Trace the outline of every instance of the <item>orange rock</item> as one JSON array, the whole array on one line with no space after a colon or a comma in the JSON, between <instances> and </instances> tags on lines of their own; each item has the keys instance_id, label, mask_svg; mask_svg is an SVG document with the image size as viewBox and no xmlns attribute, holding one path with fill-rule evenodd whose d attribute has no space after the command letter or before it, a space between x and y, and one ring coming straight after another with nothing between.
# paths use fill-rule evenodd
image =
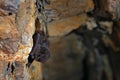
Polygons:
<instances>
[{"instance_id":1,"label":"orange rock","mask_svg":"<svg viewBox=\"0 0 120 80\"><path fill-rule=\"evenodd\" d=\"M1 39L10 38L18 38L19 35L15 25L15 19L14 21L15 17L16 16L3 16L5 17L0 17L0 37Z\"/></svg>"},{"instance_id":2,"label":"orange rock","mask_svg":"<svg viewBox=\"0 0 120 80\"><path fill-rule=\"evenodd\" d=\"M30 76L33 76L28 74L29 73L26 68L27 57L32 47L32 36L34 32L35 28L35 24L34 26L35 20L35 15L34 17L35 11L34 0L26 0L25 2L22 0L22 2L19 7L18 12L16 15L12 15L10 16L5 14L4 11L0 11L0 61L1 59L0 63L3 65L0 65L0 74L3 74L3 76L0 76L0 80L4 80L8 79L14 80L13 78L15 78L15 80L26 80L30 80ZM12 74L9 70L8 70L5 69L9 68L8 63L10 62L14 64L15 64L15 68L13 73L13 76L9 74ZM36 73L39 73L39 75L36 75L39 77L42 71L38 72L36 69ZM41 80L41 78L37 78L39 80ZM10 1L14 1L12 0L7 0ZM39 66L37 65L37 67L41 67ZM7 72L8 71L9 71L9 73ZM33 69L32 71L34 71ZM35 66L36 68L36 65ZM9 75L9 78L8 77Z\"/></svg>"},{"instance_id":3,"label":"orange rock","mask_svg":"<svg viewBox=\"0 0 120 80\"><path fill-rule=\"evenodd\" d=\"M47 10L52 12L51 16L53 13L54 17L59 18L59 19L73 16L83 13L87 12L93 9L94 7L93 1L91 0L73 0L75 1L71 0L59 0L61 1L55 0L50 0L50 4L45 7L46 10L47 8ZM55 11L55 13L53 12L51 11Z\"/></svg>"},{"instance_id":4,"label":"orange rock","mask_svg":"<svg viewBox=\"0 0 120 80\"><path fill-rule=\"evenodd\" d=\"M63 36L67 34L73 30L78 28L85 23L85 22L87 18L87 16L83 14L84 15L70 17L65 19L63 19L56 21L53 22L48 24L48 32L49 36Z\"/></svg>"},{"instance_id":5,"label":"orange rock","mask_svg":"<svg viewBox=\"0 0 120 80\"><path fill-rule=\"evenodd\" d=\"M19 42L19 34L15 25L15 19L14 21L15 17L14 15L10 16L6 16L0 17L0 45L1 45L0 49L4 51L5 52L9 53L13 53L17 51L18 46Z\"/></svg>"}]
</instances>

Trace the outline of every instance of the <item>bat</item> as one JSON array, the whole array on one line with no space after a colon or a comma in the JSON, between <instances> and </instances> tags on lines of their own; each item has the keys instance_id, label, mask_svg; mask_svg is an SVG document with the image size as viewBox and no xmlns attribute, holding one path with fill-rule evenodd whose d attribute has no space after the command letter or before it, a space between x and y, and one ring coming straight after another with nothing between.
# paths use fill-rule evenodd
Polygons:
<instances>
[{"instance_id":1,"label":"bat","mask_svg":"<svg viewBox=\"0 0 120 80\"><path fill-rule=\"evenodd\" d=\"M28 64L27 62L26 66L29 67L35 59L37 61L40 62L46 62L50 56L50 52L48 46L48 41L46 36L44 32L40 30L36 30L33 36L33 46L31 51L28 57Z\"/></svg>"}]
</instances>

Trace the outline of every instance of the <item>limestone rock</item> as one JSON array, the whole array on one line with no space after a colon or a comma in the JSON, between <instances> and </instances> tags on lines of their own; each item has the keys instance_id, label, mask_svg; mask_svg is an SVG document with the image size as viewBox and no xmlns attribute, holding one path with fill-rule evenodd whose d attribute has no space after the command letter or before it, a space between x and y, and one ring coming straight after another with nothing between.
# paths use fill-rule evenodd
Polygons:
<instances>
[{"instance_id":1,"label":"limestone rock","mask_svg":"<svg viewBox=\"0 0 120 80\"><path fill-rule=\"evenodd\" d=\"M93 9L94 7L93 1L91 0L73 0L75 1L71 0L59 0L61 1L55 0L50 0L50 1L45 7L46 11L46 15L47 14L49 19L52 20L56 20L65 18L77 15L83 13L87 12Z\"/></svg>"},{"instance_id":2,"label":"limestone rock","mask_svg":"<svg viewBox=\"0 0 120 80\"><path fill-rule=\"evenodd\" d=\"M25 15L29 18L28 21L26 19L25 23L22 23L23 19L24 21L26 17L23 18L23 17L18 14L16 15L18 16L16 20L15 18L17 17L14 15L10 15L10 16L8 15L4 16L0 16L0 48L1 48L0 50L4 50L5 48L5 51L8 51L7 54L12 53L17 54L17 50L19 54L19 51L20 49L24 47L24 48L28 47L26 48L31 48L32 44L32 36L34 32L35 27L34 26L35 17L33 16L35 11L34 10L34 2L30 1L31 2L25 2L31 5L29 6L28 6L30 9L31 10L26 10L27 11L31 14L24 13L24 11L26 8L27 6L22 7L23 8L19 7L21 8L21 11L18 10L18 13L22 12L20 13L24 16ZM24 26L24 30L23 27L22 30L18 29L17 26L19 26L19 28L20 28ZM21 35L20 31L21 32L24 31L24 33L21 33L25 35ZM27 44L22 44L22 42L23 41ZM16 21L18 23L19 21L19 24L16 25ZM23 6L22 4L23 4L22 2L21 5L19 6ZM13 50L14 50L15 48L15 51L10 51ZM18 47L17 46L19 46L19 50ZM24 53L23 51L22 53ZM28 55L28 52L27 53Z\"/></svg>"},{"instance_id":3,"label":"limestone rock","mask_svg":"<svg viewBox=\"0 0 120 80\"><path fill-rule=\"evenodd\" d=\"M48 2L49 3L45 5L45 12L47 17L48 25L48 30L49 36L62 36L67 34L73 30L77 28L83 24L84 24L87 17L86 17L85 13L89 11L93 10L94 5L92 0L73 0L75 1L71 0L61 0L59 1L55 0L51 0Z\"/></svg>"},{"instance_id":4,"label":"limestone rock","mask_svg":"<svg viewBox=\"0 0 120 80\"><path fill-rule=\"evenodd\" d=\"M20 4L20 6L17 11L17 15L16 13L11 15L6 14L6 9L0 7L2 9L0 15L1 15L0 18L0 57L1 61L0 62L4 65L0 65L1 68L0 69L1 71L0 80L6 79L5 80L9 79L14 80L29 80L30 78L30 77L26 68L26 62L28 55L31 50L32 46L32 35L34 34L35 26L35 18L34 14L35 12L35 8L34 1L32 0L25 0L27 1L22 1ZM11 72L12 70L13 72L13 73ZM7 3L9 3L8 1ZM9 11L8 9L7 11Z\"/></svg>"},{"instance_id":5,"label":"limestone rock","mask_svg":"<svg viewBox=\"0 0 120 80\"><path fill-rule=\"evenodd\" d=\"M1 20L0 25L0 49L6 52L7 52L7 54L11 53L15 53L18 49L19 43L19 34L15 26L15 19L14 21L15 16L6 16L4 17L0 17L0 22Z\"/></svg>"},{"instance_id":6,"label":"limestone rock","mask_svg":"<svg viewBox=\"0 0 120 80\"><path fill-rule=\"evenodd\" d=\"M28 0L25 2L21 2L20 6L16 15L17 15L16 18L16 26L19 32L21 38L21 42L24 44L29 44L29 43L32 38L33 33L34 35L35 28L35 24L34 26L35 22L35 14L34 16L35 10L34 1L30 1ZM30 5L27 5L28 4Z\"/></svg>"},{"instance_id":7,"label":"limestone rock","mask_svg":"<svg viewBox=\"0 0 120 80\"><path fill-rule=\"evenodd\" d=\"M15 14L17 11L18 7L20 3L20 0L1 0L0 3L0 8L4 10L5 10L5 12L9 15Z\"/></svg>"},{"instance_id":8,"label":"limestone rock","mask_svg":"<svg viewBox=\"0 0 120 80\"><path fill-rule=\"evenodd\" d=\"M107 1L103 0L99 0L100 4L102 10L106 10L105 11L110 13L113 17L111 18L119 20L120 18L120 13L119 15L120 11L120 0L105 0Z\"/></svg>"},{"instance_id":9,"label":"limestone rock","mask_svg":"<svg viewBox=\"0 0 120 80\"><path fill-rule=\"evenodd\" d=\"M48 24L48 32L49 36L63 36L69 33L73 30L78 28L82 25L86 23L85 22L87 18L88 17L84 14L77 16L75 16L71 17L59 20L52 22Z\"/></svg>"}]
</instances>

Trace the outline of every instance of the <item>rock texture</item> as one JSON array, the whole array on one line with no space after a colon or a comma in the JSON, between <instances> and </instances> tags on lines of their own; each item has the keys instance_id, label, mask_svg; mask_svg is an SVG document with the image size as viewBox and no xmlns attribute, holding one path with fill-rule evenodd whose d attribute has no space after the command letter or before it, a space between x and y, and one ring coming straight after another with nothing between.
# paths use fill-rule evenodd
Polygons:
<instances>
[{"instance_id":1,"label":"rock texture","mask_svg":"<svg viewBox=\"0 0 120 80\"><path fill-rule=\"evenodd\" d=\"M48 25L48 30L49 36L62 36L67 34L73 30L79 27L79 26L84 24L86 19L87 19L86 15L83 13L87 13L89 11L93 10L94 6L93 1L91 0L73 0L75 1L69 0L63 0L59 1L55 0L50 0L49 4L48 4L45 6L46 14L48 18L47 17Z\"/></svg>"},{"instance_id":2,"label":"rock texture","mask_svg":"<svg viewBox=\"0 0 120 80\"><path fill-rule=\"evenodd\" d=\"M46 5L45 8L46 10L50 11L51 15L49 15L50 18L54 20L54 18L58 19L62 19L73 16L78 15L82 13L88 12L89 11L93 9L94 5L92 0L85 0L87 1L81 0L73 0L75 1L71 0L63 0L59 1L55 0L50 0L49 4L50 3L51 4Z\"/></svg>"},{"instance_id":3,"label":"rock texture","mask_svg":"<svg viewBox=\"0 0 120 80\"><path fill-rule=\"evenodd\" d=\"M75 16L67 18L52 22L48 24L48 32L49 36L53 37L57 36L55 37L59 36L63 36L69 33L73 30L79 28L81 24L82 25L85 24L86 20L87 22L87 16L85 14L81 14L83 15Z\"/></svg>"},{"instance_id":4,"label":"rock texture","mask_svg":"<svg viewBox=\"0 0 120 80\"><path fill-rule=\"evenodd\" d=\"M113 20L114 19L119 20L120 18L120 13L119 15L120 11L120 0L105 0L107 1L101 0L95 0L93 1L97 1L96 2L101 10L105 12L110 14Z\"/></svg>"},{"instance_id":5,"label":"rock texture","mask_svg":"<svg viewBox=\"0 0 120 80\"><path fill-rule=\"evenodd\" d=\"M27 0L24 2L19 3L19 7L18 10L16 10L17 13L9 13L6 11L12 11L9 6L13 7L12 8L12 9L17 7L16 6L17 2L15 3L16 0L10 0L12 1L5 0L3 3L1 0L1 4L5 5L2 8L1 6L0 26L0 53L1 61L0 61L2 65L0 66L1 68L0 79L3 80L11 79L14 80L23 80L30 79L30 77L27 70L25 65L26 63L27 57L32 47L32 36L34 32L35 28L34 26L35 20L34 14L35 12L35 6L33 1L31 0ZM11 3L15 2L14 3L14 4ZM9 4L8 6L6 5ZM30 5L27 5L28 4ZM11 6L12 5L14 6Z\"/></svg>"},{"instance_id":6,"label":"rock texture","mask_svg":"<svg viewBox=\"0 0 120 80\"><path fill-rule=\"evenodd\" d=\"M40 0L45 1L44 6L44 12L46 19L48 31L49 39L49 46L51 54L51 57L47 63L43 64L34 61L32 65L28 69L26 66L28 55L33 45L33 41L32 37L35 31L36 26L40 26L41 23L36 21L37 14L36 13L36 6L35 2L38 0L0 0L0 80L65 80L102 80L120 80L119 74L120 74L119 64L120 48L120 34L119 36L120 30L120 0Z\"/></svg>"},{"instance_id":7,"label":"rock texture","mask_svg":"<svg viewBox=\"0 0 120 80\"><path fill-rule=\"evenodd\" d=\"M14 14L13 16L5 16L0 18L0 22L1 20L0 25L0 31L1 31L0 35L0 39L1 49L4 51L2 52L6 52L6 54L10 53L14 53L18 50L19 42L19 34L16 28L14 22L15 24L14 16L15 18Z\"/></svg>"}]
</instances>

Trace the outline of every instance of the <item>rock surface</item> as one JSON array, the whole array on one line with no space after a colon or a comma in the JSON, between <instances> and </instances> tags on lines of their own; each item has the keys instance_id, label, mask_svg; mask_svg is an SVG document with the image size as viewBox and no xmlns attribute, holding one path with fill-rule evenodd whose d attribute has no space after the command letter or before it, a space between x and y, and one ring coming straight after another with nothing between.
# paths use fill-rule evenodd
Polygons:
<instances>
[{"instance_id":1,"label":"rock surface","mask_svg":"<svg viewBox=\"0 0 120 80\"><path fill-rule=\"evenodd\" d=\"M17 15L16 13L8 15L6 11L9 11L5 9L8 7L6 6L3 7L5 8L1 8L0 24L0 53L1 61L0 61L3 65L0 66L1 68L0 79L5 80L9 79L16 80L23 80L30 79L30 75L29 77L25 64L26 64L27 57L32 47L32 36L34 32L35 28L35 24L34 26L35 21L34 12L35 14L35 9L34 2L32 0L28 0L24 2L22 2L21 1L20 6L18 10L17 11ZM7 2L5 0L5 2L1 4L7 3L5 5L8 3L9 4L15 6L12 4L12 0ZM9 72L11 71L15 71L13 73ZM16 5L15 2L14 4ZM14 2L15 0L13 1ZM28 4L30 5L27 5Z\"/></svg>"},{"instance_id":2,"label":"rock surface","mask_svg":"<svg viewBox=\"0 0 120 80\"><path fill-rule=\"evenodd\" d=\"M80 14L85 13L89 11L93 10L94 6L93 1L91 0L73 0L75 1L71 0L59 0L61 1L54 0L50 0L49 4L45 6L46 12L48 14L48 18L53 21L55 20L64 19L68 17L75 16Z\"/></svg>"},{"instance_id":3,"label":"rock surface","mask_svg":"<svg viewBox=\"0 0 120 80\"><path fill-rule=\"evenodd\" d=\"M83 15L75 16L67 18L52 22L48 24L48 32L49 36L53 37L57 36L55 37L59 36L63 36L69 33L75 29L79 28L81 25L84 25L87 19L87 16L85 14L81 14Z\"/></svg>"},{"instance_id":4,"label":"rock surface","mask_svg":"<svg viewBox=\"0 0 120 80\"><path fill-rule=\"evenodd\" d=\"M120 45L120 21L118 21L120 18L120 0L64 0L43 0L48 2L45 5L45 15L47 18L47 24L49 39L49 45L51 53L51 57L47 63L43 64L34 61L29 69L26 68L26 64L28 55L33 45L33 41L32 37L35 31L36 23L38 27L40 24L36 22L35 0L0 0L0 80L41 80L45 79L46 80L82 80L97 80L102 77L103 80L114 80L113 77L116 80L120 80L119 75L120 71L119 71L119 54L116 54L116 52L119 53ZM101 40L101 34L97 33L94 33L94 30L98 30L104 34L109 34L103 38L99 48L96 44ZM90 34L88 33L80 34L85 30L79 31L79 28L81 28L86 25L90 32ZM104 15L101 17L107 17L110 13L110 20L98 19L97 15L99 16ZM94 13L94 9L97 7L95 1L99 2L98 8ZM89 16L89 12L92 12L96 15ZM88 36L82 37L77 34L86 35ZM102 14L102 11L108 14ZM95 45L97 46L93 48L93 44ZM94 54L96 53L101 53L98 55ZM110 38L112 35L113 41ZM109 57L111 60L111 67L110 62ZM91 33L94 35L91 37ZM99 37L95 37L97 34ZM87 45L91 43L92 45ZM85 54L89 53L89 55ZM110 53L110 55L107 54ZM102 66L101 64L102 61Z\"/></svg>"},{"instance_id":5,"label":"rock surface","mask_svg":"<svg viewBox=\"0 0 120 80\"><path fill-rule=\"evenodd\" d=\"M119 20L120 18L120 13L119 15L120 11L120 0L105 0L107 1L102 0L98 0L100 3L100 8L105 11L111 14L113 19L115 19Z\"/></svg>"},{"instance_id":6,"label":"rock surface","mask_svg":"<svg viewBox=\"0 0 120 80\"><path fill-rule=\"evenodd\" d=\"M62 36L67 34L73 30L76 29L85 23L85 21L87 18L88 17L84 14L87 13L89 11L93 10L94 6L94 5L92 0L77 0L71 1L73 0L63 0L59 1L55 0L50 0L49 4L45 5L45 8L46 14L48 18L47 17L48 25L48 32L49 36Z\"/></svg>"}]
</instances>

